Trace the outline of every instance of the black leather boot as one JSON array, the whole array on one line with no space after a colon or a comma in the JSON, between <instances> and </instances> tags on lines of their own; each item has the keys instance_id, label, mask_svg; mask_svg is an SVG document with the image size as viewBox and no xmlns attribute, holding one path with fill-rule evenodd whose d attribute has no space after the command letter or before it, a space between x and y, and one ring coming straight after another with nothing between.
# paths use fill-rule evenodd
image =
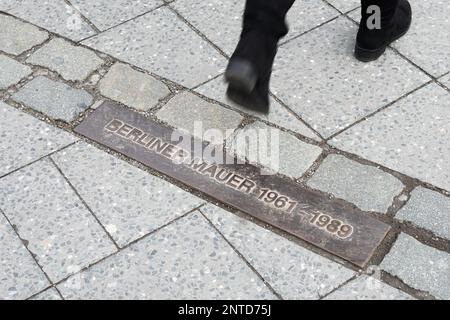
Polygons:
<instances>
[{"instance_id":1,"label":"black leather boot","mask_svg":"<svg viewBox=\"0 0 450 320\"><path fill-rule=\"evenodd\" d=\"M280 38L286 35L288 30L285 20L286 15L295 0L247 0L244 16L243 30L238 44L235 51L230 59L225 75L225 79L228 83L227 95L233 101L247 108L257 111L267 113L269 109L269 86L272 69L273 64L277 50L277 44Z\"/></svg>"},{"instance_id":2,"label":"black leather boot","mask_svg":"<svg viewBox=\"0 0 450 320\"><path fill-rule=\"evenodd\" d=\"M250 32L242 36L235 52L231 58L225 73L225 80L229 83L227 94L231 100L240 105L253 110L267 113L269 109L269 85L272 68L277 49L277 39L267 37L266 35L259 32Z\"/></svg>"},{"instance_id":3,"label":"black leather boot","mask_svg":"<svg viewBox=\"0 0 450 320\"><path fill-rule=\"evenodd\" d=\"M361 0L362 4L361 9L362 17L357 37L355 52L355 56L359 61L367 62L377 60L385 51L387 46L407 33L411 24L412 16L411 6L407 0ZM372 16L374 12L367 13L368 8L373 5L377 5L381 9L380 28L375 26Z\"/></svg>"}]
</instances>

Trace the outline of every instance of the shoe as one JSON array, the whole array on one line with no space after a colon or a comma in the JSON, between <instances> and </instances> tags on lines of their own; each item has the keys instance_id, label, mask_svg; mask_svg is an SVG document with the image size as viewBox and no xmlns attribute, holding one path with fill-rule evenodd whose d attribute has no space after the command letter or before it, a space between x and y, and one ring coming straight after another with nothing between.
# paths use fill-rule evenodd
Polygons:
<instances>
[{"instance_id":1,"label":"shoe","mask_svg":"<svg viewBox=\"0 0 450 320\"><path fill-rule=\"evenodd\" d=\"M269 112L270 105L269 100L269 76L265 79L257 82L254 88L250 91L246 90L247 83L243 86L236 85L236 83L230 82L228 88L226 92L228 98L235 103L248 109L265 114Z\"/></svg>"},{"instance_id":2,"label":"shoe","mask_svg":"<svg viewBox=\"0 0 450 320\"><path fill-rule=\"evenodd\" d=\"M412 19L412 11L410 3L406 0L399 0L397 5L391 12L387 11L381 18L383 28L370 30L367 26L367 17L363 14L358 33L355 50L355 56L359 61L366 62L377 60L386 50L389 45L400 38L407 33L410 27Z\"/></svg>"},{"instance_id":3,"label":"shoe","mask_svg":"<svg viewBox=\"0 0 450 320\"><path fill-rule=\"evenodd\" d=\"M277 51L277 40L262 33L251 31L243 34L235 51L231 57L225 73L225 80L228 84L227 95L232 101L246 108L265 113L269 111L269 85L273 62Z\"/></svg>"}]
</instances>

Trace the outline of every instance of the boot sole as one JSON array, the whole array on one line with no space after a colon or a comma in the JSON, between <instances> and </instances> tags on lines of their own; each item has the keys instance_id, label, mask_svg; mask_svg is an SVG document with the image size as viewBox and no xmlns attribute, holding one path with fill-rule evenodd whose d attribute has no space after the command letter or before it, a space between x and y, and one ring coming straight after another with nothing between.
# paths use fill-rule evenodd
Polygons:
<instances>
[{"instance_id":1,"label":"boot sole","mask_svg":"<svg viewBox=\"0 0 450 320\"><path fill-rule=\"evenodd\" d=\"M255 89L258 78L257 74L253 66L249 61L242 59L237 58L230 61L228 65L227 69L225 73L225 81L229 83L229 86L235 90L240 91L249 94Z\"/></svg>"},{"instance_id":2,"label":"boot sole","mask_svg":"<svg viewBox=\"0 0 450 320\"><path fill-rule=\"evenodd\" d=\"M408 26L405 31L393 38L389 43L382 47L377 49L369 50L371 49L366 49L358 45L358 42L356 45L354 54L356 59L362 62L369 62L377 60L383 55L386 50L388 46L405 35L409 30L412 22L412 18Z\"/></svg>"},{"instance_id":3,"label":"boot sole","mask_svg":"<svg viewBox=\"0 0 450 320\"><path fill-rule=\"evenodd\" d=\"M264 100L260 98L255 94L249 93L245 93L230 86L229 86L226 92L227 97L232 101L237 104L248 109L264 114L268 114L269 110L269 105Z\"/></svg>"}]
</instances>

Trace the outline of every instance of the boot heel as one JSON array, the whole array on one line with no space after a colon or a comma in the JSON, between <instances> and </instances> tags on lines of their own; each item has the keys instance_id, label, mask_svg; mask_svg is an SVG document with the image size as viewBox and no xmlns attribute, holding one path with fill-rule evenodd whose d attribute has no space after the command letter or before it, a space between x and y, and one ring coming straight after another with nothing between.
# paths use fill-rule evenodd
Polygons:
<instances>
[{"instance_id":1,"label":"boot heel","mask_svg":"<svg viewBox=\"0 0 450 320\"><path fill-rule=\"evenodd\" d=\"M357 44L355 48L355 53L354 51L355 58L362 62L369 62L374 61L381 57L386 50L387 46L372 50L366 49L361 47Z\"/></svg>"},{"instance_id":2,"label":"boot heel","mask_svg":"<svg viewBox=\"0 0 450 320\"><path fill-rule=\"evenodd\" d=\"M252 64L248 61L243 59L236 58L229 61L227 69L225 73L225 78L226 82L228 82L230 87L236 90L246 93L251 93L254 89L256 85L258 78L257 74Z\"/></svg>"}]
</instances>

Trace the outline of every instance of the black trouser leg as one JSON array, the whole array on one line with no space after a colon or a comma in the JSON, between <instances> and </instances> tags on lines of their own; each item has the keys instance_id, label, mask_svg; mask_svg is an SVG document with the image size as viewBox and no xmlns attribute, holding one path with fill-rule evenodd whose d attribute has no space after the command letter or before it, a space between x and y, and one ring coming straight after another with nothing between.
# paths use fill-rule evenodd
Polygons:
<instances>
[{"instance_id":1,"label":"black trouser leg","mask_svg":"<svg viewBox=\"0 0 450 320\"><path fill-rule=\"evenodd\" d=\"M288 11L296 0L247 0L244 14L243 25L243 34L244 34L250 31L259 31L271 36L278 40L279 39L287 34L288 30L285 20Z\"/></svg>"},{"instance_id":2,"label":"black trouser leg","mask_svg":"<svg viewBox=\"0 0 450 320\"><path fill-rule=\"evenodd\" d=\"M268 112L269 102L269 85L272 67L277 50L277 44L280 38L286 35L288 31L285 19L288 11L296 0L247 0L244 14L243 27L240 40L235 51L232 56L224 77L229 84L227 92L229 98L235 102L243 106L264 112Z\"/></svg>"}]
</instances>

